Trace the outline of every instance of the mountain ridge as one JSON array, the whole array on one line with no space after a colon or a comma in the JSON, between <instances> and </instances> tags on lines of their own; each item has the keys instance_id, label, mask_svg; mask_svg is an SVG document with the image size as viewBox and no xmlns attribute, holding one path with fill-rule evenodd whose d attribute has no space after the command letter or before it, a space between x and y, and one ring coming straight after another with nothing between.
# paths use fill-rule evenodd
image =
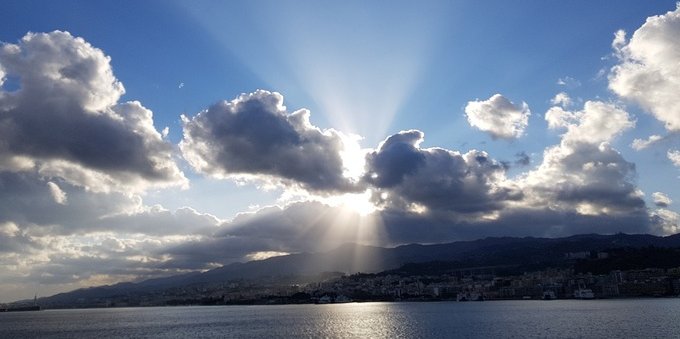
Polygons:
<instances>
[{"instance_id":1,"label":"mountain ridge","mask_svg":"<svg viewBox=\"0 0 680 339\"><path fill-rule=\"evenodd\" d=\"M439 261L458 261L472 266L479 265L528 265L542 263L558 263L564 261L566 253L600 251L613 248L633 247L637 248L650 246L661 247L680 247L680 234L665 236L657 236L646 234L623 234L603 235L592 233L559 238L519 237L488 237L483 239L437 244L407 244L389 248L347 243L327 252L307 253L297 253L255 261L232 263L203 272L193 272L165 277L149 279L138 282L122 282L117 284L84 288L58 294L48 297L40 298L40 303L56 305L68 304L80 299L103 298L115 295L130 295L147 293L194 285L221 283L237 280L272 279L278 277L311 276L326 272L359 273L374 273L396 269L405 264Z\"/></svg>"}]
</instances>

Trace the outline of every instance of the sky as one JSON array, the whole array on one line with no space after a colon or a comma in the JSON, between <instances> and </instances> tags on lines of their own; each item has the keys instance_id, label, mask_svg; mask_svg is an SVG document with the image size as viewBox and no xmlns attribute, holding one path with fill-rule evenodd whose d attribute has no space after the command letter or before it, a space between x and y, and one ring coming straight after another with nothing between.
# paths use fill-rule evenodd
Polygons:
<instances>
[{"instance_id":1,"label":"sky","mask_svg":"<svg viewBox=\"0 0 680 339\"><path fill-rule=\"evenodd\" d=\"M524 1L517 3L502 1L349 1L320 3L313 1L9 1L0 15L0 302L51 294L81 287L153 278L290 253L326 251L348 242L380 246L458 241L494 236L558 237L586 233L624 233L676 234L680 227L680 11L675 1Z\"/></svg>"}]
</instances>

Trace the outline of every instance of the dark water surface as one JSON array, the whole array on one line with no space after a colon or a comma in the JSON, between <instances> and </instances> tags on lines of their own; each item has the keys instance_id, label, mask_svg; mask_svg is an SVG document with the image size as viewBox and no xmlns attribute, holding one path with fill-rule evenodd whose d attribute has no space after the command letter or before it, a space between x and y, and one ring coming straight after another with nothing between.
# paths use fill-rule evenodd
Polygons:
<instances>
[{"instance_id":1,"label":"dark water surface","mask_svg":"<svg viewBox=\"0 0 680 339\"><path fill-rule=\"evenodd\" d=\"M453 302L409 303L357 303L329 305L226 306L166 307L62 310L31 312L0 313L0 338L60 338L65 337L88 338L137 338L152 337L175 338L198 337L298 337L449 338L455 337L506 338L545 337L560 338L680 338L680 299L638 299L629 300L497 301L459 303Z\"/></svg>"}]
</instances>

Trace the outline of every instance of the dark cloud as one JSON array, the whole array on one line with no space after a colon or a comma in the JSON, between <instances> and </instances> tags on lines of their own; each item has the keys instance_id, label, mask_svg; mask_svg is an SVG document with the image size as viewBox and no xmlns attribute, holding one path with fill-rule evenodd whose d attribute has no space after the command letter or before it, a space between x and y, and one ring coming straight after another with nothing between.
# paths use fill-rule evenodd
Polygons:
<instances>
[{"instance_id":1,"label":"dark cloud","mask_svg":"<svg viewBox=\"0 0 680 339\"><path fill-rule=\"evenodd\" d=\"M346 191L356 188L343 174L344 169L341 153L345 148L343 136L335 130L322 130L311 125L309 121L309 111L301 110L288 114L283 104L283 98L280 94L259 90L250 94L244 94L229 102L223 101L214 105L192 118L183 117L184 138L180 144L184 156L197 171L217 177L227 177L231 175L243 175L274 179L315 191Z\"/></svg>"},{"instance_id":2,"label":"dark cloud","mask_svg":"<svg viewBox=\"0 0 680 339\"><path fill-rule=\"evenodd\" d=\"M23 230L29 229L34 235L53 234L69 235L70 234L107 231L121 233L138 233L150 235L178 235L210 233L222 222L212 215L200 213L191 208L185 207L172 212L159 206L143 206L140 196L124 194L118 192L100 193L92 192L58 179L51 181L35 173L23 172L18 173L0 172L0 222L13 222ZM53 185L67 197L65 201L58 201L53 194Z\"/></svg>"},{"instance_id":3,"label":"dark cloud","mask_svg":"<svg viewBox=\"0 0 680 339\"><path fill-rule=\"evenodd\" d=\"M519 166L527 166L531 163L531 159L530 156L523 151L515 154L516 159L514 163Z\"/></svg>"},{"instance_id":4,"label":"dark cloud","mask_svg":"<svg viewBox=\"0 0 680 339\"><path fill-rule=\"evenodd\" d=\"M418 145L423 141L424 135L421 131L413 130L408 131L403 131L389 137L381 144L377 150L370 153L366 156L366 175L365 180L377 187L382 188L388 188L401 183L406 175L411 175L418 171L418 168L425 165L425 155L419 151Z\"/></svg>"},{"instance_id":5,"label":"dark cloud","mask_svg":"<svg viewBox=\"0 0 680 339\"><path fill-rule=\"evenodd\" d=\"M460 213L473 213L488 212L502 208L505 201L521 199L521 193L510 184L505 177L505 168L503 164L490 158L487 153L474 150L464 154L440 148L431 148L425 149L418 147L424 137L421 131L405 131L387 138L376 151L371 152L367 156L365 181L376 188L376 202L384 206L400 206L405 209L412 208L414 203L428 209L445 210Z\"/></svg>"},{"instance_id":6,"label":"dark cloud","mask_svg":"<svg viewBox=\"0 0 680 339\"><path fill-rule=\"evenodd\" d=\"M36 168L49 173L58 173L67 180L92 190L106 191L122 185L128 189L140 185L159 184L164 185L181 184L186 180L172 159L172 146L164 141L153 125L152 113L137 102L117 103L124 91L123 86L113 75L107 56L80 38L75 38L66 32L55 31L51 33L28 34L17 44L4 44L0 49L0 66L5 76L16 77L20 85L18 90L11 92L0 90L0 154L4 159L23 158L24 167Z\"/></svg>"}]
</instances>

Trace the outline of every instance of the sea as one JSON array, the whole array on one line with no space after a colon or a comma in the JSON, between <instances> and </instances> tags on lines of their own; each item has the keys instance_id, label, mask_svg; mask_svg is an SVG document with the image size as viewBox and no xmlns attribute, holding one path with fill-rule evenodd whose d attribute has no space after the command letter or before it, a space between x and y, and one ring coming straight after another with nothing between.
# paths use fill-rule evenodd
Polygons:
<instances>
[{"instance_id":1,"label":"sea","mask_svg":"<svg viewBox=\"0 0 680 339\"><path fill-rule=\"evenodd\" d=\"M313 305L209 306L47 310L36 312L18 312L0 313L0 338L269 338L680 338L680 299L661 299L591 300L536 300L461 302L379 302Z\"/></svg>"}]
</instances>

